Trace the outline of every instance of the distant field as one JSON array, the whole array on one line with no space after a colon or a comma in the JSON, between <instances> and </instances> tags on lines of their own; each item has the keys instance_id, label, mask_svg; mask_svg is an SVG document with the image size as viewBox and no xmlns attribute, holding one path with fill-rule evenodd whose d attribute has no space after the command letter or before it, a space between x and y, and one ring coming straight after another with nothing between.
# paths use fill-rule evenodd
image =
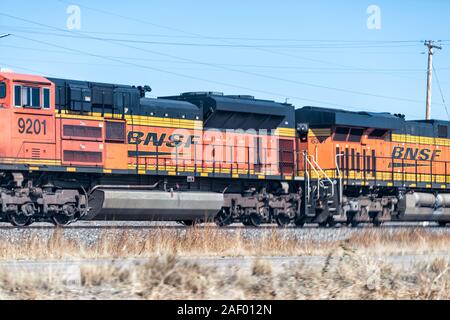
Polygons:
<instances>
[{"instance_id":1,"label":"distant field","mask_svg":"<svg viewBox=\"0 0 450 320\"><path fill-rule=\"evenodd\" d=\"M270 263L263 260L255 260L249 271L235 267L224 270L220 270L199 264L182 261L172 256L149 259L147 264L123 267L103 266L105 267L91 266L81 267L78 271L78 279L74 282L69 282L51 272L32 272L0 270L0 299L193 299L378 299L450 299L450 267L449 262L439 259L427 264L418 264L406 269L373 260L369 256L342 249L327 257L325 262L320 268L304 264L287 265L281 270L275 271Z\"/></svg>"},{"instance_id":2,"label":"distant field","mask_svg":"<svg viewBox=\"0 0 450 320\"><path fill-rule=\"evenodd\" d=\"M137 231L124 229L110 229L101 231L98 236L86 239L78 234L81 230L47 230L48 236L42 236L39 229L24 232L20 229L10 230L7 237L0 242L0 299L39 299L44 298L79 299L302 299L450 299L450 235L446 229L433 228L385 229L366 228L354 231L308 229L292 232L275 228L249 233L243 229L224 230L212 227L196 229L156 228ZM65 276L73 272L73 278L60 277L50 262L49 269L42 270L32 265L29 270L17 268L15 261L34 264L52 260L56 267L59 262L82 261L77 268L65 270ZM251 261L249 267L238 263L219 268L207 263L196 262L197 256L219 263L225 259L245 257ZM272 264L269 257L289 261L296 257L305 257L301 263ZM96 264L90 263L101 259L111 259L131 263L117 264ZM413 256L408 260L408 266L396 263L408 255ZM334 231L343 233L338 237L331 236ZM135 264L132 259L138 259L145 263ZM415 254L422 259L415 261Z\"/></svg>"}]
</instances>

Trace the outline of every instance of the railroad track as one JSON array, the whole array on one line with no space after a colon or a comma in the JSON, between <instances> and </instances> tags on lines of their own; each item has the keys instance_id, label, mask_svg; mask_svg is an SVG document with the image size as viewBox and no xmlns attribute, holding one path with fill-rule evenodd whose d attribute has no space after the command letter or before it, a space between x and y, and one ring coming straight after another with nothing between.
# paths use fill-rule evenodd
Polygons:
<instances>
[{"instance_id":1,"label":"railroad track","mask_svg":"<svg viewBox=\"0 0 450 320\"><path fill-rule=\"evenodd\" d=\"M28 242L33 238L46 240L53 238L58 229L61 233L63 238L80 242L86 245L96 244L104 236L114 239L125 234L142 239L152 234L156 235L165 233L169 236L182 236L194 229L171 223L129 222L125 223L119 222L77 222L79 223L59 229L47 224L40 224L27 228L15 228L7 224L0 224L0 241L17 244ZM196 231L212 232L217 235L232 236L238 236L245 240L269 239L275 233L279 236L300 241L327 242L344 241L354 236L370 233L394 235L398 233L419 231L435 235L450 235L450 228L442 228L435 224L431 224L426 227L416 223L390 223L377 228L368 225L355 228L344 227L330 228L319 228L313 225L309 225L304 228L289 228L281 229L274 226L266 226L258 228L248 228L238 225L222 228L211 225L197 227Z\"/></svg>"},{"instance_id":2,"label":"railroad track","mask_svg":"<svg viewBox=\"0 0 450 320\"><path fill-rule=\"evenodd\" d=\"M197 230L208 229L214 229L226 231L231 230L299 230L340 230L344 229L357 231L370 229L379 230L402 229L406 230L411 229L424 228L433 229L450 230L450 227L442 227L435 223L417 223L413 222L409 223L401 222L388 222L379 227L375 227L370 224L362 224L355 228L351 228L344 225L337 225L331 228L320 228L315 224L306 225L302 228L298 228L294 226L290 226L285 228L280 228L276 225L266 225L255 227L244 226L240 224L236 224L225 227L218 227L214 224L199 225L195 227ZM44 223L38 224L25 228L29 230L53 230L60 228L67 230L76 229L149 229L162 230L160 229L175 230L187 230L192 228L173 222L118 222L108 221L102 222L80 221L64 227L58 227ZM22 229L10 225L9 223L0 223L0 230Z\"/></svg>"}]
</instances>

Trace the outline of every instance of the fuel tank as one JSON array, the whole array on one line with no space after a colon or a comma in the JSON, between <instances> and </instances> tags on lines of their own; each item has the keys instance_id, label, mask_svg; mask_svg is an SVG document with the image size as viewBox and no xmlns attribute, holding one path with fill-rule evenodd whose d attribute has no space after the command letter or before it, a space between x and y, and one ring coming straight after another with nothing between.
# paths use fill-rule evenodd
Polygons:
<instances>
[{"instance_id":1,"label":"fuel tank","mask_svg":"<svg viewBox=\"0 0 450 320\"><path fill-rule=\"evenodd\" d=\"M418 192L411 195L414 200L414 206L416 207L420 207L431 208L435 207L436 202L436 198L435 195L426 193L420 193Z\"/></svg>"},{"instance_id":2,"label":"fuel tank","mask_svg":"<svg viewBox=\"0 0 450 320\"><path fill-rule=\"evenodd\" d=\"M158 191L117 189L119 190L97 189L91 195L89 199L89 206L91 209L88 216L86 216L85 220L104 220L127 221L175 221L198 220L213 220L224 205L224 197L222 193L202 192L172 192Z\"/></svg>"},{"instance_id":3,"label":"fuel tank","mask_svg":"<svg viewBox=\"0 0 450 320\"><path fill-rule=\"evenodd\" d=\"M450 194L439 194L436 198L436 206L439 208L450 208Z\"/></svg>"},{"instance_id":4,"label":"fuel tank","mask_svg":"<svg viewBox=\"0 0 450 320\"><path fill-rule=\"evenodd\" d=\"M405 195L403 202L403 204L398 207L403 211L402 220L409 221L450 221L450 194L441 194L421 193L417 192L415 193L410 193Z\"/></svg>"}]
</instances>

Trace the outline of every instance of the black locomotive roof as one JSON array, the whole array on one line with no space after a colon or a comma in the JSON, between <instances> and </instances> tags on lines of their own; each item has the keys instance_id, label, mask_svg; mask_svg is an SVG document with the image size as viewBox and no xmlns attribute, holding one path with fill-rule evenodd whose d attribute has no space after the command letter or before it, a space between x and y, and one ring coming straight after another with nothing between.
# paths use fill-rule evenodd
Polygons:
<instances>
[{"instance_id":1,"label":"black locomotive roof","mask_svg":"<svg viewBox=\"0 0 450 320\"><path fill-rule=\"evenodd\" d=\"M205 122L205 127L211 128L232 129L274 129L280 127L285 127L294 128L294 108L292 105L279 103L273 101L256 99L251 96L238 96L240 95L229 96L214 92L197 92L195 93L185 93L179 96L165 97L161 99L166 99L187 101L196 105L203 110Z\"/></svg>"},{"instance_id":2,"label":"black locomotive roof","mask_svg":"<svg viewBox=\"0 0 450 320\"><path fill-rule=\"evenodd\" d=\"M56 106L57 110L67 110L73 112L87 113L91 112L95 112L119 114L123 114L128 109L133 112L139 108L139 100L142 92L139 88L131 86L83 81L52 78L47 78L55 84L56 88L55 97L56 95Z\"/></svg>"},{"instance_id":3,"label":"black locomotive roof","mask_svg":"<svg viewBox=\"0 0 450 320\"><path fill-rule=\"evenodd\" d=\"M202 120L203 116L202 111L195 105L188 102L171 100L148 98L142 98L140 101L140 110L139 114L144 115L150 115L163 117L168 116L174 118L183 118L193 120Z\"/></svg>"},{"instance_id":4,"label":"black locomotive roof","mask_svg":"<svg viewBox=\"0 0 450 320\"><path fill-rule=\"evenodd\" d=\"M434 120L416 120L406 121L404 116L397 115L393 115L389 113L355 112L344 110L327 108L313 107L306 107L296 110L296 123L308 123L311 128L331 128L336 126L369 128L390 130L396 133L427 137L446 138L450 138L450 121Z\"/></svg>"},{"instance_id":5,"label":"black locomotive roof","mask_svg":"<svg viewBox=\"0 0 450 320\"><path fill-rule=\"evenodd\" d=\"M412 121L406 121L405 126L401 132L405 134L420 136L430 137L445 138L450 138L450 122L441 120L414 120Z\"/></svg>"},{"instance_id":6,"label":"black locomotive roof","mask_svg":"<svg viewBox=\"0 0 450 320\"><path fill-rule=\"evenodd\" d=\"M404 124L404 119L389 113L357 112L353 112L344 110L336 109L313 107L306 107L296 110L296 123L308 123L313 128L326 128L335 126L356 127L371 128L391 130L400 130Z\"/></svg>"}]
</instances>

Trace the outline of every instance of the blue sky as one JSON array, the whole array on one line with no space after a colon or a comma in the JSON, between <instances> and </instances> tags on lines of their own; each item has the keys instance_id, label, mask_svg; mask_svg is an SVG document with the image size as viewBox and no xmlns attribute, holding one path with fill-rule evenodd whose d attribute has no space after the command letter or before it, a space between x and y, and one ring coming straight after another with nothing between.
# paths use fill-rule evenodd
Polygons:
<instances>
[{"instance_id":1,"label":"blue sky","mask_svg":"<svg viewBox=\"0 0 450 320\"><path fill-rule=\"evenodd\" d=\"M76 79L139 85L148 84L153 88L152 96L172 95L189 91L217 91L229 94L250 94L260 98L293 103L298 107L309 105L407 114L408 119L423 118L425 109L426 77L427 58L422 40L450 40L450 0L359 1L300 1L288 0L208 1L204 0L128 1L47 0L37 1L16 0L2 3L0 13L0 33L13 33L11 37L0 39L0 65L21 73L31 73ZM443 50L435 54L435 67L444 97L450 101L450 41L443 41ZM433 118L449 119L435 77L433 96ZM71 3L81 8L81 30L67 30L67 8ZM381 10L381 30L367 29L367 7L377 5Z\"/></svg>"}]
</instances>

